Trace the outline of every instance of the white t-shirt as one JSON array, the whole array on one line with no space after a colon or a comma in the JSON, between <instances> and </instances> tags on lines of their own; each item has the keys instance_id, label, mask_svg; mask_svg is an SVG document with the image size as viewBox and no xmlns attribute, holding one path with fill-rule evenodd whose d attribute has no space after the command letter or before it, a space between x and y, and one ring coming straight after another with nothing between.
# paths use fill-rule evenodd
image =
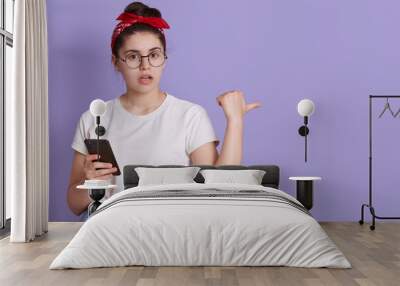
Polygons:
<instances>
[{"instance_id":1,"label":"white t-shirt","mask_svg":"<svg viewBox=\"0 0 400 286\"><path fill-rule=\"evenodd\" d=\"M190 153L199 147L206 143L215 141L219 143L207 113L202 106L178 98L169 93L158 108L150 113L143 115L135 115L126 110L122 105L119 97L106 102L106 112L101 118L101 124L106 130L105 135L99 138L109 140L118 164L122 173L125 165L143 164L154 165L174 164L179 165L190 165ZM72 144L73 149L85 155L89 154L83 140L97 137L95 130L95 118L88 110L81 115ZM116 192L123 190L123 174L119 176L114 176L111 182L118 185Z\"/></svg>"}]
</instances>

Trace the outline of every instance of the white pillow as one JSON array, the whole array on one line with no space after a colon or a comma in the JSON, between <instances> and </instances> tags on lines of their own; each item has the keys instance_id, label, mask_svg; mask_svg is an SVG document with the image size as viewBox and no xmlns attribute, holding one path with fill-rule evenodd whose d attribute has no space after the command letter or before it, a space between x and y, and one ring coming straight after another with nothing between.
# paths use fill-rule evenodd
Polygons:
<instances>
[{"instance_id":1,"label":"white pillow","mask_svg":"<svg viewBox=\"0 0 400 286\"><path fill-rule=\"evenodd\" d=\"M138 175L139 179L138 186L151 185L175 184L192 183L196 183L193 179L195 178L200 169L199 167L195 167L161 168L158 167L154 168L140 167L136 167L135 170Z\"/></svg>"},{"instance_id":2,"label":"white pillow","mask_svg":"<svg viewBox=\"0 0 400 286\"><path fill-rule=\"evenodd\" d=\"M261 185L263 177L266 172L262 170L249 169L237 170L210 169L200 170L200 172L205 179L205 183L233 183L244 184L257 185Z\"/></svg>"}]
</instances>

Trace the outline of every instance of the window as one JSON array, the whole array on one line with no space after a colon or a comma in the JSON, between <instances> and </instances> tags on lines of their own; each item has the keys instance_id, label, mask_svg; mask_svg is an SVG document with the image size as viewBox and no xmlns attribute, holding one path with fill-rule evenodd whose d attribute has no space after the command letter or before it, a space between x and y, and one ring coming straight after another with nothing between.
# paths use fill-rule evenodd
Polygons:
<instances>
[{"instance_id":1,"label":"window","mask_svg":"<svg viewBox=\"0 0 400 286\"><path fill-rule=\"evenodd\" d=\"M11 194L5 188L5 157L4 159L5 153L5 133L4 135L5 127L5 96L11 92L11 77L13 65L13 55L12 51L13 47L14 13L14 4L15 0L0 0L0 99L0 176L0 236L6 232L9 232L11 212Z\"/></svg>"}]
</instances>

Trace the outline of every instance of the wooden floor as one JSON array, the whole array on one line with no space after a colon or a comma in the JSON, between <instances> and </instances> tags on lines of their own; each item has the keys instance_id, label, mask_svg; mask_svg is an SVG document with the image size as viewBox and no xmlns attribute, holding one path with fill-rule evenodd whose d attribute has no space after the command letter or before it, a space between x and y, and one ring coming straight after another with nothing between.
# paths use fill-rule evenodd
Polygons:
<instances>
[{"instance_id":1,"label":"wooden floor","mask_svg":"<svg viewBox=\"0 0 400 286\"><path fill-rule=\"evenodd\" d=\"M31 243L9 243L9 237L0 241L0 286L13 285L66 285L70 286L81 285L165 285L169 286L188 285L291 285L380 285L385 286L400 285L400 223L378 223L376 231L370 231L367 225L360 226L356 223L320 223L352 264L353 268L348 270L336 269L315 269L280 267L131 267L105 268L78 270L48 270L49 265L55 257L66 245L80 227L82 223L49 223L49 234Z\"/></svg>"}]
</instances>

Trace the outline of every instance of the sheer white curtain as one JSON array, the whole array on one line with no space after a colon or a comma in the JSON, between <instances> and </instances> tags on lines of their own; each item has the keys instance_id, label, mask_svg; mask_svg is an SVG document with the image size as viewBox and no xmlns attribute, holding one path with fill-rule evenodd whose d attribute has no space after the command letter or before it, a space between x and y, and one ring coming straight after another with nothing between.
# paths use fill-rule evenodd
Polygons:
<instances>
[{"instance_id":1,"label":"sheer white curtain","mask_svg":"<svg viewBox=\"0 0 400 286\"><path fill-rule=\"evenodd\" d=\"M47 32L46 11L46 0L19 0L15 2L14 35L14 53L13 92L6 100L6 187L10 188L12 205L10 242L26 242L30 241L46 232L48 228L48 190L49 182L48 160L48 70Z\"/></svg>"}]
</instances>

